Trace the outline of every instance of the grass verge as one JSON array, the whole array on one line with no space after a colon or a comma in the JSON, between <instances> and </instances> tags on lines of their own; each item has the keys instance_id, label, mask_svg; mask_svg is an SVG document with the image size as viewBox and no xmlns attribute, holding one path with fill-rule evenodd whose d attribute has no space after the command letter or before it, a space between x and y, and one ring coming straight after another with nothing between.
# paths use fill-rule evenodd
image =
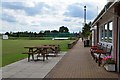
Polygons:
<instances>
[{"instance_id":1,"label":"grass verge","mask_svg":"<svg viewBox=\"0 0 120 80\"><path fill-rule=\"evenodd\" d=\"M67 51L68 49L68 45L66 45L72 41L73 40L2 40L2 66L4 66L17 61L27 57L27 55L24 55L20 53L27 51L26 50L25 48L24 50L24 46L33 46L47 44L59 44L60 46L61 51Z\"/></svg>"}]
</instances>

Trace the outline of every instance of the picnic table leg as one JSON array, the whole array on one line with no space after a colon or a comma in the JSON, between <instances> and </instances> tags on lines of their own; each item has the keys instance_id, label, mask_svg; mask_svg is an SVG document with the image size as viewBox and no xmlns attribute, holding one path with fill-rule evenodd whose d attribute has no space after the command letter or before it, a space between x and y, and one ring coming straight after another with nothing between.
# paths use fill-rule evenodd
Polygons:
<instances>
[{"instance_id":1,"label":"picnic table leg","mask_svg":"<svg viewBox=\"0 0 120 80\"><path fill-rule=\"evenodd\" d=\"M46 59L48 60L48 55L46 55Z\"/></svg>"},{"instance_id":2,"label":"picnic table leg","mask_svg":"<svg viewBox=\"0 0 120 80\"><path fill-rule=\"evenodd\" d=\"M30 54L28 54L28 62L30 62Z\"/></svg>"},{"instance_id":3,"label":"picnic table leg","mask_svg":"<svg viewBox=\"0 0 120 80\"><path fill-rule=\"evenodd\" d=\"M43 51L43 55L42 53L43 57L43 61L45 61L45 58L48 59L47 56L48 58L47 53L47 48L44 48Z\"/></svg>"},{"instance_id":4,"label":"picnic table leg","mask_svg":"<svg viewBox=\"0 0 120 80\"><path fill-rule=\"evenodd\" d=\"M55 57L57 57L57 53L55 53Z\"/></svg>"},{"instance_id":5,"label":"picnic table leg","mask_svg":"<svg viewBox=\"0 0 120 80\"><path fill-rule=\"evenodd\" d=\"M43 61L45 61L45 54L43 54Z\"/></svg>"},{"instance_id":6,"label":"picnic table leg","mask_svg":"<svg viewBox=\"0 0 120 80\"><path fill-rule=\"evenodd\" d=\"M34 62L34 54L32 54L32 59Z\"/></svg>"},{"instance_id":7,"label":"picnic table leg","mask_svg":"<svg viewBox=\"0 0 120 80\"><path fill-rule=\"evenodd\" d=\"M45 54L42 54L43 58L43 61L45 61Z\"/></svg>"}]
</instances>

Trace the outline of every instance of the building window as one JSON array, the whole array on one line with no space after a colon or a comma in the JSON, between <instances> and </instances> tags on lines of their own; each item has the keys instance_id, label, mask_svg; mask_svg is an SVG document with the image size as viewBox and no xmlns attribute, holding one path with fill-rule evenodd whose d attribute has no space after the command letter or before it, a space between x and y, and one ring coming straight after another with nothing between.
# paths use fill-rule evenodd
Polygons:
<instances>
[{"instance_id":1,"label":"building window","mask_svg":"<svg viewBox=\"0 0 120 80\"><path fill-rule=\"evenodd\" d=\"M101 32L100 31L101 35L100 34L101 38L100 36L101 39L99 40L104 41L104 29L103 25L100 29L102 30L100 30Z\"/></svg>"},{"instance_id":2,"label":"building window","mask_svg":"<svg viewBox=\"0 0 120 80\"><path fill-rule=\"evenodd\" d=\"M104 39L106 43L107 41L107 33L108 35L107 31L108 27L107 29L107 25L106 23L104 28L106 29L104 29L105 33L105 38Z\"/></svg>"},{"instance_id":3,"label":"building window","mask_svg":"<svg viewBox=\"0 0 120 80\"><path fill-rule=\"evenodd\" d=\"M112 39L113 27L113 22L112 21L105 24L105 25L100 27L100 41L105 42L107 42L112 43Z\"/></svg>"},{"instance_id":4,"label":"building window","mask_svg":"<svg viewBox=\"0 0 120 80\"><path fill-rule=\"evenodd\" d=\"M112 34L113 30L112 32L113 28L113 22L112 21L108 23L109 27L108 25L108 34L109 32L108 42L112 43Z\"/></svg>"}]
</instances>

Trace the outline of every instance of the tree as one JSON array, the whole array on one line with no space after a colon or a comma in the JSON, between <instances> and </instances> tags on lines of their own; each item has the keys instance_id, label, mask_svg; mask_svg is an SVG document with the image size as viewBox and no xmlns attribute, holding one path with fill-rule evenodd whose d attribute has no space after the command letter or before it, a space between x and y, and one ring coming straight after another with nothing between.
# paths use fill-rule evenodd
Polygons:
<instances>
[{"instance_id":1,"label":"tree","mask_svg":"<svg viewBox=\"0 0 120 80\"><path fill-rule=\"evenodd\" d=\"M34 33L34 37L37 37L37 33L35 31Z\"/></svg>"},{"instance_id":2,"label":"tree","mask_svg":"<svg viewBox=\"0 0 120 80\"><path fill-rule=\"evenodd\" d=\"M44 33L46 34L50 34L50 30L45 30Z\"/></svg>"},{"instance_id":3,"label":"tree","mask_svg":"<svg viewBox=\"0 0 120 80\"><path fill-rule=\"evenodd\" d=\"M59 32L62 33L69 33L69 29L66 27L63 26L59 28Z\"/></svg>"},{"instance_id":4,"label":"tree","mask_svg":"<svg viewBox=\"0 0 120 80\"><path fill-rule=\"evenodd\" d=\"M51 33L58 33L60 32L56 30L52 30Z\"/></svg>"},{"instance_id":5,"label":"tree","mask_svg":"<svg viewBox=\"0 0 120 80\"><path fill-rule=\"evenodd\" d=\"M11 33L7 32L4 34L9 36L10 34Z\"/></svg>"},{"instance_id":6,"label":"tree","mask_svg":"<svg viewBox=\"0 0 120 80\"><path fill-rule=\"evenodd\" d=\"M42 30L38 33L39 37L44 37L44 31Z\"/></svg>"},{"instance_id":7,"label":"tree","mask_svg":"<svg viewBox=\"0 0 120 80\"><path fill-rule=\"evenodd\" d=\"M88 38L86 37L90 36L91 32L90 30L91 26L90 27L91 23L92 22L89 23L84 25L84 27L82 29L82 37Z\"/></svg>"},{"instance_id":8,"label":"tree","mask_svg":"<svg viewBox=\"0 0 120 80\"><path fill-rule=\"evenodd\" d=\"M51 30L45 30L44 33L46 37L49 37L51 32L49 31Z\"/></svg>"}]
</instances>

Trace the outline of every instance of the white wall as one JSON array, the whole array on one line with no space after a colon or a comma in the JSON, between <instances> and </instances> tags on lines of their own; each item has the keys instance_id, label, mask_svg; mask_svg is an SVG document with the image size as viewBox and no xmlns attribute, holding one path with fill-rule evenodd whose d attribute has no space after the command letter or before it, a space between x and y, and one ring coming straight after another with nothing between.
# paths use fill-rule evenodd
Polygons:
<instances>
[{"instance_id":1,"label":"white wall","mask_svg":"<svg viewBox=\"0 0 120 80\"><path fill-rule=\"evenodd\" d=\"M92 30L92 46L94 46L94 38L95 34L94 36L94 30Z\"/></svg>"}]
</instances>

